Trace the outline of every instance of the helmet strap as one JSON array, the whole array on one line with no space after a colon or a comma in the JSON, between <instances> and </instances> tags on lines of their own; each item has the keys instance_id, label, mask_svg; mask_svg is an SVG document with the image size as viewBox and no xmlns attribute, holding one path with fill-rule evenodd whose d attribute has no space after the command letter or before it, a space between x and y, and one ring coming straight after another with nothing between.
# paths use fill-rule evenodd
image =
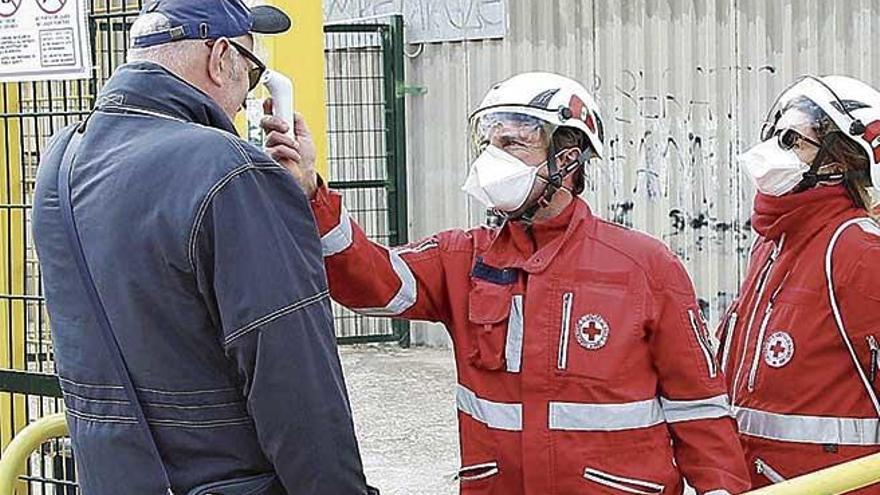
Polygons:
<instances>
[{"instance_id":1,"label":"helmet strap","mask_svg":"<svg viewBox=\"0 0 880 495\"><path fill-rule=\"evenodd\" d=\"M561 189L569 190L563 186L564 178L583 166L591 155L589 150L582 150L577 159L560 168L558 163L557 150L552 138L548 150L548 156L547 165L548 175L547 179L543 179L546 183L544 190L538 199L521 214L515 219L529 225L533 223L534 217L539 210L550 205L553 197Z\"/></svg>"},{"instance_id":2,"label":"helmet strap","mask_svg":"<svg viewBox=\"0 0 880 495\"><path fill-rule=\"evenodd\" d=\"M825 173L820 174L818 171L824 164L827 157L835 158L830 153L829 149L838 138L837 133L831 133L822 139L822 144L816 156L810 165L810 170L804 174L803 179L794 190L794 192L802 192L812 188L823 182L837 181L846 179L849 174L845 172Z\"/></svg>"}]
</instances>

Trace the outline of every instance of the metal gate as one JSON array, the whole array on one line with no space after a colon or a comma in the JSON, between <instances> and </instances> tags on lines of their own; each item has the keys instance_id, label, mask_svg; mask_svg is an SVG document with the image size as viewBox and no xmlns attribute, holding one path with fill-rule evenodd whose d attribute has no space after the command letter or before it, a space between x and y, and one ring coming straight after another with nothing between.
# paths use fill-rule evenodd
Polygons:
<instances>
[{"instance_id":1,"label":"metal gate","mask_svg":"<svg viewBox=\"0 0 880 495\"><path fill-rule=\"evenodd\" d=\"M390 246L402 245L407 242L406 176L403 53L403 20L397 15L387 24L330 25L325 27L325 52L327 89L330 187L341 191L349 211L372 239ZM363 317L337 305L334 311L340 343L354 343L394 341L409 345L409 324L403 321Z\"/></svg>"},{"instance_id":2,"label":"metal gate","mask_svg":"<svg viewBox=\"0 0 880 495\"><path fill-rule=\"evenodd\" d=\"M143 0L90 0L89 22L95 70L90 80L0 84L0 233L0 450L4 449L14 434L34 419L64 410L55 371L48 319L41 286L39 268L30 231L30 216L38 159L49 138L64 126L79 121L91 110L96 95L115 69L124 62L129 42L129 31ZM326 60L328 65L327 88L330 137L331 185L343 191L350 210L371 237L390 246L406 242L404 108L399 88L403 86L402 22L397 18L391 24L327 28ZM49 443L31 458L24 481L31 494L77 494L74 467L68 441L60 440ZM334 310L340 343L392 341L408 344L408 326L400 322L362 318L336 306ZM339 47L339 40L347 36L375 37L380 44Z\"/></svg>"}]
</instances>

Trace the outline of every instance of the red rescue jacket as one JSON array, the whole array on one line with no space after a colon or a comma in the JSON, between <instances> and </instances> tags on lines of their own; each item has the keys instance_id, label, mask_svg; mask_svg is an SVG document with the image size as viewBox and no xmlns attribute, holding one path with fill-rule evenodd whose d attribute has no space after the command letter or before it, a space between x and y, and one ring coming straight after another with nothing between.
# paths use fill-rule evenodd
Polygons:
<instances>
[{"instance_id":1,"label":"red rescue jacket","mask_svg":"<svg viewBox=\"0 0 880 495\"><path fill-rule=\"evenodd\" d=\"M761 486L880 451L880 405L877 400L880 327L880 293L876 290L880 275L880 227L861 210L854 207L843 186L821 188L778 198L758 195L752 225L759 234L740 295L720 327L721 356L754 485ZM880 494L880 486L853 493Z\"/></svg>"},{"instance_id":2,"label":"red rescue jacket","mask_svg":"<svg viewBox=\"0 0 880 495\"><path fill-rule=\"evenodd\" d=\"M728 398L687 273L672 253L656 239L594 218L585 202L577 200L560 216L527 231L517 222L498 229L451 230L402 248L388 249L369 240L342 207L340 195L324 189L312 202L321 233L332 297L363 314L443 322L452 336L459 383L457 388L462 466L459 478L463 495L681 494L683 477L702 494L740 493L750 486L730 411Z\"/></svg>"}]
</instances>

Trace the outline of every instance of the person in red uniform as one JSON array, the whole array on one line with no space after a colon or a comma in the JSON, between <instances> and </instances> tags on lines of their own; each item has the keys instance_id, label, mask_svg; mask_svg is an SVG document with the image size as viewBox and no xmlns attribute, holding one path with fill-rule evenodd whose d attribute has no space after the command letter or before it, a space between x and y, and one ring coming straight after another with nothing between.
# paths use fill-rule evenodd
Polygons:
<instances>
[{"instance_id":1,"label":"person in red uniform","mask_svg":"<svg viewBox=\"0 0 880 495\"><path fill-rule=\"evenodd\" d=\"M476 157L464 189L507 219L501 227L446 231L407 246L390 249L369 240L346 212L340 194L326 188L283 133L287 126L269 118L269 151L291 168L310 197L321 234L332 297L361 314L443 322L452 337L459 382L456 389L462 465L458 478L462 495L682 494L684 478L702 495L738 494L750 486L729 406L729 400L688 275L679 260L657 239L599 220L577 195L584 189L584 166L602 153L602 123L595 101L579 83L554 74L528 72L494 86L471 119L471 136Z\"/></svg>"},{"instance_id":2,"label":"person in red uniform","mask_svg":"<svg viewBox=\"0 0 880 495\"><path fill-rule=\"evenodd\" d=\"M782 94L769 113L760 144L740 156L740 163L757 187L752 223L758 237L753 247L748 272L739 295L720 328L722 367L727 378L742 442L755 486L762 486L880 451L880 404L878 400L878 360L880 356L880 297L874 287L880 278L880 226L868 215L874 203L868 187L880 184L880 93L863 83L846 77L802 78ZM880 486L853 493L880 494Z\"/></svg>"}]
</instances>

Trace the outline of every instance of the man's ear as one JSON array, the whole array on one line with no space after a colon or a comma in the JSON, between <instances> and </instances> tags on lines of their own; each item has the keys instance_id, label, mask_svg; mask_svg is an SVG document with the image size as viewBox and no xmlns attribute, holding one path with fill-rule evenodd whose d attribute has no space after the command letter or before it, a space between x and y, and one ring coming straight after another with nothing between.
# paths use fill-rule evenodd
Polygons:
<instances>
[{"instance_id":1,"label":"man's ear","mask_svg":"<svg viewBox=\"0 0 880 495\"><path fill-rule=\"evenodd\" d=\"M208 75L212 82L217 86L223 86L225 80L224 73L230 69L231 60L229 54L231 47L229 43L225 38L220 38L211 46L211 53L208 60Z\"/></svg>"}]
</instances>

